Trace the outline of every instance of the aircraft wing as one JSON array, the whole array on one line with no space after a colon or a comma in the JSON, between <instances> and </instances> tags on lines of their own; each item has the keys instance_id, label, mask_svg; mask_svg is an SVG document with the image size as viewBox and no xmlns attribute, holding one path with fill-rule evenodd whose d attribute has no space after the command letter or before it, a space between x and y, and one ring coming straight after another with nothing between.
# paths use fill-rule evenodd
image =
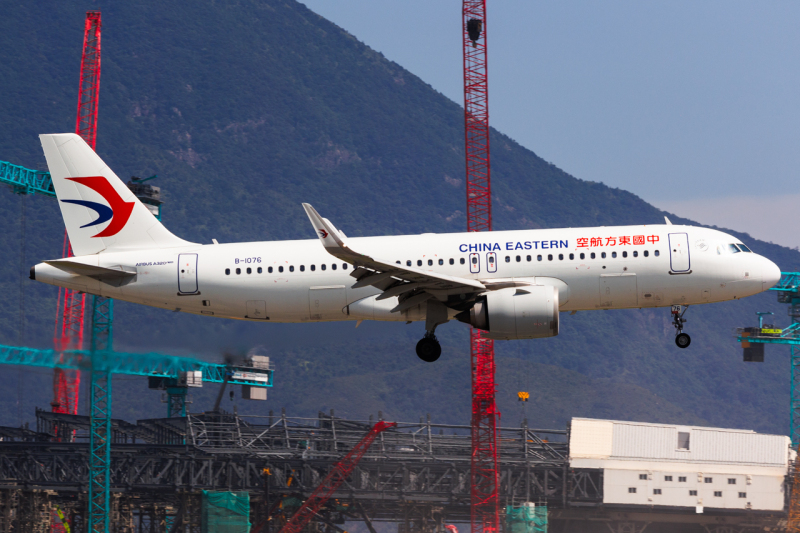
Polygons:
<instances>
[{"instance_id":1,"label":"aircraft wing","mask_svg":"<svg viewBox=\"0 0 800 533\"><path fill-rule=\"evenodd\" d=\"M303 206L323 246L331 255L354 266L354 271L350 275L358 279L352 288L359 288L367 286L373 286L384 292L377 298L382 299L398 296L401 302L392 311L399 312L423 302L432 297L444 299L451 294L475 293L487 291L486 286L478 281L411 267L375 258L355 250L348 245L346 237L327 219L322 217L310 204L304 203Z\"/></svg>"}]
</instances>

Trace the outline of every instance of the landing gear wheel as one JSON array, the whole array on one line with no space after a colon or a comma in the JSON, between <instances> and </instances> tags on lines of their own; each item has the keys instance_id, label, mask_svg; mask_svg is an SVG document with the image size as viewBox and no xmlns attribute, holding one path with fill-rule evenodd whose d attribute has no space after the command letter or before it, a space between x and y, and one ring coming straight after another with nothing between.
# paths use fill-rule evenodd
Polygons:
<instances>
[{"instance_id":1,"label":"landing gear wheel","mask_svg":"<svg viewBox=\"0 0 800 533\"><path fill-rule=\"evenodd\" d=\"M678 347L684 349L688 347L691 343L691 339L689 335L685 333L680 333L675 337L675 342Z\"/></svg>"},{"instance_id":2,"label":"landing gear wheel","mask_svg":"<svg viewBox=\"0 0 800 533\"><path fill-rule=\"evenodd\" d=\"M683 333L683 327L686 322L684 315L688 309L688 306L677 305L673 305L671 312L674 326L676 329L675 343L679 348L684 349L690 345L691 342L690 335Z\"/></svg>"},{"instance_id":3,"label":"landing gear wheel","mask_svg":"<svg viewBox=\"0 0 800 533\"><path fill-rule=\"evenodd\" d=\"M416 345L416 353L421 360L431 363L437 361L441 354L441 346L437 339L433 335L429 336L425 335Z\"/></svg>"}]
</instances>

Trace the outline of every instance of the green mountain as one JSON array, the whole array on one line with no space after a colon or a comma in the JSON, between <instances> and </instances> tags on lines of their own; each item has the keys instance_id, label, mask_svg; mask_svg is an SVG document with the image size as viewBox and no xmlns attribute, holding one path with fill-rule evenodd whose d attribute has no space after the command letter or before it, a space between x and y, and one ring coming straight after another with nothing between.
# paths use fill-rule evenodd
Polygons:
<instances>
[{"instance_id":1,"label":"green mountain","mask_svg":"<svg viewBox=\"0 0 800 533\"><path fill-rule=\"evenodd\" d=\"M177 235L199 242L314 238L299 203L309 201L350 236L461 231L465 226L463 115L459 105L294 0L201 0L190 3L96 1L82 4L46 0L35 3L5 4L0 22L0 158L33 168L46 168L37 134L74 130L84 10L99 9L103 12L102 71L97 151L120 176L156 174L165 194L164 221ZM772 310L783 325L786 310L766 294L740 301L692 308L687 315L692 348L676 349L668 309L585 313L562 317L562 334L554 339L497 343L499 389L503 425L517 425L523 413L515 392L525 389L532 394L526 413L532 426L562 427L571 415L732 426L783 433L788 427L789 362L786 350L770 350L766 364L744 364L730 329L755 322L755 310ZM118 302L114 337L118 350L160 350L218 358L223 350L243 353L253 349L270 354L277 368L275 385L266 404L236 401L240 410L262 413L285 406L291 415L334 409L340 415L363 416L382 410L386 417L411 420L430 412L435 421L469 422L469 364L467 331L462 324L450 324L437 331L445 347L441 360L431 366L418 361L413 350L423 325L368 324L264 325L188 316ZM664 213L628 192L572 177L495 130L491 135L495 229L508 229L662 223ZM0 213L6 221L0 240L7 259L0 264L0 343L51 346L56 290L24 279L31 264L61 255L64 228L53 199L16 197L10 190L0 194ZM50 397L49 371L7 368L0 379L0 425L30 418L33 405L47 408ZM115 415L130 419L162 416L164 408L142 379L120 378L115 386ZM785 270L800 270L800 252L737 234L748 246L776 261ZM194 409L206 409L215 392L209 388L196 395Z\"/></svg>"}]
</instances>

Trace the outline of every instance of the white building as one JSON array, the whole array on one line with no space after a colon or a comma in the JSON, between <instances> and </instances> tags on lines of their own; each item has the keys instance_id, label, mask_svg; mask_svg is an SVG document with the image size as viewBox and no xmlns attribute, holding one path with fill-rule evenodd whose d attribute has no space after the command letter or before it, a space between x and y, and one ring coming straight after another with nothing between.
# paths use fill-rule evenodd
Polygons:
<instances>
[{"instance_id":1,"label":"white building","mask_svg":"<svg viewBox=\"0 0 800 533\"><path fill-rule=\"evenodd\" d=\"M769 510L776 511L784 510L784 482L790 459L790 440L787 436L759 434L753 431L577 418L572 418L570 438L570 465L574 468L603 468L603 502L610 504L686 507L696 507L698 513L704 508Z\"/></svg>"}]
</instances>

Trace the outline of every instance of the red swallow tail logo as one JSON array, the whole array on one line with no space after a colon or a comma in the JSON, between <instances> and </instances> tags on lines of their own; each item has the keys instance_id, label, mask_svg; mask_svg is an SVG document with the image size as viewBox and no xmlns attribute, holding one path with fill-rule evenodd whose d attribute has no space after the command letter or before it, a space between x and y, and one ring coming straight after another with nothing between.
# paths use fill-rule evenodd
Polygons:
<instances>
[{"instance_id":1,"label":"red swallow tail logo","mask_svg":"<svg viewBox=\"0 0 800 533\"><path fill-rule=\"evenodd\" d=\"M100 203L82 200L61 200L61 202L79 205L89 208L97 212L98 218L91 222L80 227L83 228L98 225L111 220L106 228L91 238L114 236L124 228L131 215L135 202L125 202L104 176L93 176L91 177L65 178L90 188L98 193L108 202L108 206Z\"/></svg>"},{"instance_id":2,"label":"red swallow tail logo","mask_svg":"<svg viewBox=\"0 0 800 533\"><path fill-rule=\"evenodd\" d=\"M327 238L329 234L328 233L327 231L323 229L319 229L319 232L323 239Z\"/></svg>"}]
</instances>

